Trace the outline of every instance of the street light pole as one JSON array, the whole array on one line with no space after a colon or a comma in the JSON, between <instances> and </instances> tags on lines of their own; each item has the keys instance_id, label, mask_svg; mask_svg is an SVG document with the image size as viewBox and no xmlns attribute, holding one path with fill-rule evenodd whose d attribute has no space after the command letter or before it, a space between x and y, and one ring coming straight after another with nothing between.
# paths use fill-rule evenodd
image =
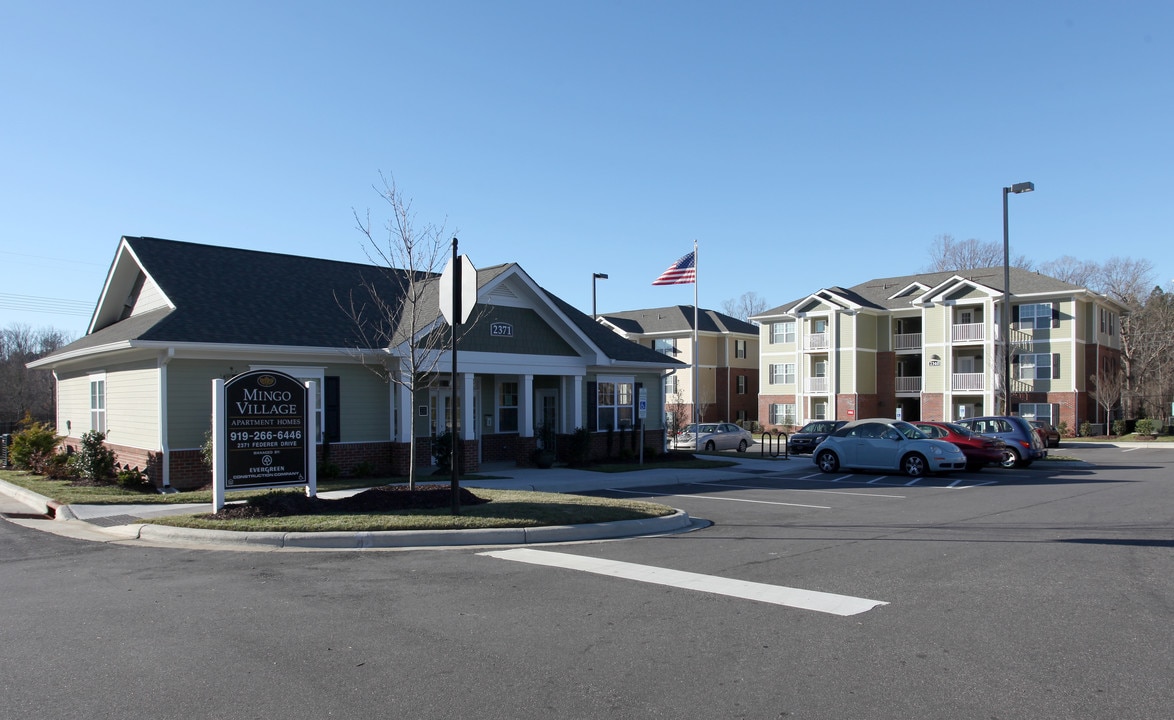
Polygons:
<instances>
[{"instance_id":1,"label":"street light pole","mask_svg":"<svg viewBox=\"0 0 1174 720\"><path fill-rule=\"evenodd\" d=\"M592 313L593 320L597 319L596 304L596 279L608 279L608 275L605 273L593 273L593 298L592 303L593 315Z\"/></svg>"},{"instance_id":2,"label":"street light pole","mask_svg":"<svg viewBox=\"0 0 1174 720\"><path fill-rule=\"evenodd\" d=\"M1004 274L1003 305L1001 313L1001 329L1003 349L1003 402L1002 415L1010 415L1011 383L1011 349L1010 326L1011 309L1009 245L1008 194L1017 194L1034 191L1034 184L1030 182L1021 182L1002 189L1003 218L1003 264Z\"/></svg>"}]
</instances>

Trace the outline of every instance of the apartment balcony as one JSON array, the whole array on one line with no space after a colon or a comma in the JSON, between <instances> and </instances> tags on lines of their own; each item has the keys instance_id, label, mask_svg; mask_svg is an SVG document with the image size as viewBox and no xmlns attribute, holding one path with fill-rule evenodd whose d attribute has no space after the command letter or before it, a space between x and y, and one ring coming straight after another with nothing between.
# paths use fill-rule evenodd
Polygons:
<instances>
[{"instance_id":1,"label":"apartment balcony","mask_svg":"<svg viewBox=\"0 0 1174 720\"><path fill-rule=\"evenodd\" d=\"M954 391L983 391L985 388L985 378L984 373L952 373L951 388Z\"/></svg>"},{"instance_id":2,"label":"apartment balcony","mask_svg":"<svg viewBox=\"0 0 1174 720\"><path fill-rule=\"evenodd\" d=\"M902 376L895 378L895 392L898 394L920 393L921 391L923 378L920 376Z\"/></svg>"},{"instance_id":3,"label":"apartment balcony","mask_svg":"<svg viewBox=\"0 0 1174 720\"><path fill-rule=\"evenodd\" d=\"M813 377L805 379L804 384L805 392L809 394L826 394L828 391L828 377Z\"/></svg>"},{"instance_id":4,"label":"apartment balcony","mask_svg":"<svg viewBox=\"0 0 1174 720\"><path fill-rule=\"evenodd\" d=\"M963 342L980 342L985 340L985 323L969 323L967 324L953 324L951 330L951 340L956 343Z\"/></svg>"},{"instance_id":5,"label":"apartment balcony","mask_svg":"<svg viewBox=\"0 0 1174 720\"><path fill-rule=\"evenodd\" d=\"M904 333L902 334L895 334L893 337L894 350L898 351L913 350L919 350L923 347L922 333Z\"/></svg>"},{"instance_id":6,"label":"apartment balcony","mask_svg":"<svg viewBox=\"0 0 1174 720\"><path fill-rule=\"evenodd\" d=\"M815 333L804 336L804 350L827 350L829 346L828 341L828 334L826 333Z\"/></svg>"}]
</instances>

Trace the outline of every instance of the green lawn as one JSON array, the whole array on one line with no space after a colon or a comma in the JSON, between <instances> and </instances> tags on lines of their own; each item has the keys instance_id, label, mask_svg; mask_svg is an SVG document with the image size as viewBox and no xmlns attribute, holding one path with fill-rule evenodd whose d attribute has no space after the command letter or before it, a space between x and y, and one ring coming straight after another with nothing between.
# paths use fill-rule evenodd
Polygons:
<instances>
[{"instance_id":1,"label":"green lawn","mask_svg":"<svg viewBox=\"0 0 1174 720\"><path fill-rule=\"evenodd\" d=\"M183 527L243 531L291 532L424 530L533 527L607 522L665 516L676 512L672 507L643 501L599 498L567 494L466 488L490 503L462 506L459 515L451 515L451 508L344 514L338 513L224 520L211 519L208 512L152 518L151 523ZM64 481L50 480L24 472L0 470L0 479L63 503L84 504L127 504L212 503L211 491L197 491L166 494L129 491L116 485L100 486L73 486ZM385 484L386 480L372 479L358 480L346 479L318 483L318 491L364 488ZM231 493L230 500L235 502L275 492L268 489ZM302 488L276 492L305 493ZM490 476L468 476L468 479L486 479Z\"/></svg>"}]
</instances>

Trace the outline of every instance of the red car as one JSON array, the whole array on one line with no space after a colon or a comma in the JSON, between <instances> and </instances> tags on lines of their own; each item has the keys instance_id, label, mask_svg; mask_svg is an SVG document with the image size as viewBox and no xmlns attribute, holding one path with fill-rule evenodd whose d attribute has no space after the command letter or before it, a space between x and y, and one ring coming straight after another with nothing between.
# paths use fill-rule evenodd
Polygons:
<instances>
[{"instance_id":1,"label":"red car","mask_svg":"<svg viewBox=\"0 0 1174 720\"><path fill-rule=\"evenodd\" d=\"M999 463L1003 460L1006 444L1004 440L975 433L965 427L954 423L925 421L911 423L930 438L944 440L957 446L965 455L967 462L967 470L977 471L991 463Z\"/></svg>"}]
</instances>

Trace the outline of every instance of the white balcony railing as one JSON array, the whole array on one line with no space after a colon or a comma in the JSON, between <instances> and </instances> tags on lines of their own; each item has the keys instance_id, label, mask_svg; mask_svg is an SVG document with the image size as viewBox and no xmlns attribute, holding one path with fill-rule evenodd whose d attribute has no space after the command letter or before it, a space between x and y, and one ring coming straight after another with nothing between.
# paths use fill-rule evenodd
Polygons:
<instances>
[{"instance_id":1,"label":"white balcony railing","mask_svg":"<svg viewBox=\"0 0 1174 720\"><path fill-rule=\"evenodd\" d=\"M904 333L904 334L894 334L894 349L898 351L903 350L917 350L922 348L922 333Z\"/></svg>"},{"instance_id":2,"label":"white balcony railing","mask_svg":"<svg viewBox=\"0 0 1174 720\"><path fill-rule=\"evenodd\" d=\"M826 394L828 391L828 377L814 377L805 379L804 387L807 393L822 393Z\"/></svg>"},{"instance_id":3,"label":"white balcony railing","mask_svg":"<svg viewBox=\"0 0 1174 720\"><path fill-rule=\"evenodd\" d=\"M895 392L900 393L917 393L921 391L922 383L922 377L918 376L895 377Z\"/></svg>"},{"instance_id":4,"label":"white balcony railing","mask_svg":"<svg viewBox=\"0 0 1174 720\"><path fill-rule=\"evenodd\" d=\"M953 373L951 388L955 391L979 391L984 390L984 373Z\"/></svg>"},{"instance_id":5,"label":"white balcony railing","mask_svg":"<svg viewBox=\"0 0 1174 720\"><path fill-rule=\"evenodd\" d=\"M816 333L805 336L805 349L810 350L826 350L828 347L828 337L826 332L824 333Z\"/></svg>"},{"instance_id":6,"label":"white balcony railing","mask_svg":"<svg viewBox=\"0 0 1174 720\"><path fill-rule=\"evenodd\" d=\"M985 339L985 325L982 323L970 323L968 324L954 324L951 331L952 341L958 342L981 341Z\"/></svg>"}]
</instances>

